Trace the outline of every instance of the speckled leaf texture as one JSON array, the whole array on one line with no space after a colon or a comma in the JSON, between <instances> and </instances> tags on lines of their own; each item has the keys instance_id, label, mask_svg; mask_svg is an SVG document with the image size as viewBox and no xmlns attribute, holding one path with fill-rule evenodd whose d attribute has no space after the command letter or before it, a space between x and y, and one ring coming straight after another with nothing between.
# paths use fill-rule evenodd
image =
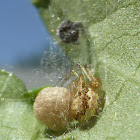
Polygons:
<instances>
[{"instance_id":1,"label":"speckled leaf texture","mask_svg":"<svg viewBox=\"0 0 140 140\"><path fill-rule=\"evenodd\" d=\"M0 140L30 140L35 137L38 129L36 126L40 126L39 125L34 116L32 106L29 99L25 98L25 96L24 96L27 92L25 86L21 80L20 80L15 76L11 73L7 73L4 71L0 71Z\"/></svg>"},{"instance_id":2,"label":"speckled leaf texture","mask_svg":"<svg viewBox=\"0 0 140 140\"><path fill-rule=\"evenodd\" d=\"M78 127L65 134L58 134L48 131L46 127L37 122L33 114L32 104L28 98L23 95L27 92L23 83L13 75L0 70L0 135L0 139L4 140L6 139L15 140L45 140L50 139L49 134L55 137L55 139L72 140L139 140L140 136L140 62L140 49L139 38L140 23L139 25L140 17L139 18L140 8L139 0L61 0L34 0L33 3L38 9L46 27L54 39L59 44L69 60L73 63L79 62L83 64L91 65L95 70L102 82L102 89L105 93L105 103L103 111L98 117L97 122L89 125L89 127L84 128ZM79 45L67 44L62 43L56 34L57 29L61 22L66 21L64 20L78 21L82 23L86 32L86 37L83 37L80 33L79 40Z\"/></svg>"},{"instance_id":3,"label":"speckled leaf texture","mask_svg":"<svg viewBox=\"0 0 140 140\"><path fill-rule=\"evenodd\" d=\"M100 78L102 81L102 88L105 92L106 100L103 112L99 117L96 124L88 130L82 130L78 128L66 134L65 137L69 137L72 136L76 139L81 140L87 140L85 139L94 140L138 140L140 137L140 68L140 46L139 42L140 36L140 14L140 5L139 0L75 0L46 0L34 0L33 3L37 7L44 22L47 28L53 37L56 42L59 42L59 44L69 60L74 63L79 62L85 64L93 65ZM56 34L58 26L65 20L69 20L74 22L78 21L82 23L85 29L86 33L86 38L82 37L82 35L79 36L79 45L66 44L62 43Z\"/></svg>"}]
</instances>

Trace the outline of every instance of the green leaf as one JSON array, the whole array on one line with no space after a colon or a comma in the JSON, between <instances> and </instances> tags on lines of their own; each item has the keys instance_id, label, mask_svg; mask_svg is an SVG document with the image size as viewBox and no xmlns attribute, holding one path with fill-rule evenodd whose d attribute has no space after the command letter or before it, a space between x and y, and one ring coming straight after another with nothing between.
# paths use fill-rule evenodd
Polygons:
<instances>
[{"instance_id":1,"label":"green leaf","mask_svg":"<svg viewBox=\"0 0 140 140\"><path fill-rule=\"evenodd\" d=\"M59 42L64 52L71 62L79 62L83 64L88 64L97 71L96 73L102 81L102 89L106 95L104 108L102 112L95 121L90 121L85 127L77 127L63 134L49 130L47 127L39 123L34 116L32 107L32 103L30 99L33 93L34 95L38 92L28 92L21 80L20 80L12 74L0 70L0 139L8 139L12 140L16 139L29 140L45 140L50 138L70 140L74 139L85 140L85 139L114 140L126 139L131 140L138 140L140 136L140 86L140 47L138 42L139 38L139 2L138 0L122 0L124 1L112 0L103 1L101 0L80 0L76 1L62 0L48 1L42 0L34 0L34 3L38 8L46 26L56 41ZM57 28L61 22L68 19L72 21L80 21L85 28L85 30L87 35L85 39L80 33L79 40L79 45L65 44L60 42L59 38L56 35Z\"/></svg>"},{"instance_id":2,"label":"green leaf","mask_svg":"<svg viewBox=\"0 0 140 140\"><path fill-rule=\"evenodd\" d=\"M106 100L103 112L100 115L96 123L92 124L88 130L88 128L83 130L79 127L63 136L58 137L57 139L74 137L76 139L83 140L87 139L112 140L128 139L129 140L138 140L140 137L140 95L140 51L139 38L140 28L139 16L140 6L138 0L105 0L107 1L99 0L79 0L77 1L61 0L49 1L48 8L40 6L38 9L43 20L47 28L55 40L55 41L59 43L67 57L70 61L75 63L78 62L85 64L91 65L91 67L95 69L97 74L102 81L102 90L104 90L106 95ZM65 20L80 21L83 25L87 34L87 38L83 38L81 34L79 37L80 45L67 44L61 43L59 38L56 34L57 29L60 24ZM38 2L42 2L38 0Z\"/></svg>"},{"instance_id":3,"label":"green leaf","mask_svg":"<svg viewBox=\"0 0 140 140\"><path fill-rule=\"evenodd\" d=\"M0 69L0 139L4 140L8 139L12 140L16 139L16 140L20 139L24 140L28 140L33 138L36 137L36 133L38 132L40 125L36 120L33 113L32 104L31 104L29 99L25 97L25 93L26 95L27 93L25 86L21 80L20 80L15 76L11 73L6 73L5 71L1 71Z\"/></svg>"}]
</instances>

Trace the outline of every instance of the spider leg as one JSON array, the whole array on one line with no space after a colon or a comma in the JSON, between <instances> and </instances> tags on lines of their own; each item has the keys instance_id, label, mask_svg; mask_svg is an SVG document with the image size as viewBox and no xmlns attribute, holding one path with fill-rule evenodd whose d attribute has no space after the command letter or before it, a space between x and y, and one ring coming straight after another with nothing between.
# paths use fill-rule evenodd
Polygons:
<instances>
[{"instance_id":1,"label":"spider leg","mask_svg":"<svg viewBox=\"0 0 140 140\"><path fill-rule=\"evenodd\" d=\"M91 80L92 82L91 76L90 76L82 65L81 66L79 62L78 65L84 73L91 83Z\"/></svg>"},{"instance_id":2,"label":"spider leg","mask_svg":"<svg viewBox=\"0 0 140 140\"><path fill-rule=\"evenodd\" d=\"M86 67L86 69L85 67L86 71L90 74L88 75L93 79L91 80L96 82L97 80L93 75L90 70Z\"/></svg>"},{"instance_id":3,"label":"spider leg","mask_svg":"<svg viewBox=\"0 0 140 140\"><path fill-rule=\"evenodd\" d=\"M75 75L75 76L79 78L78 72L77 74L74 70L72 70L70 71Z\"/></svg>"},{"instance_id":4,"label":"spider leg","mask_svg":"<svg viewBox=\"0 0 140 140\"><path fill-rule=\"evenodd\" d=\"M81 91L82 91L82 90L85 86L85 81L83 75L78 75L78 73L73 70L71 72L78 78L79 78L77 85L78 90Z\"/></svg>"},{"instance_id":5,"label":"spider leg","mask_svg":"<svg viewBox=\"0 0 140 140\"><path fill-rule=\"evenodd\" d=\"M101 82L94 77L91 72L88 68L84 68L81 64L80 66L80 63L78 63L79 66L84 73L85 75L91 83L90 85L95 88L98 88L100 86Z\"/></svg>"},{"instance_id":6,"label":"spider leg","mask_svg":"<svg viewBox=\"0 0 140 140\"><path fill-rule=\"evenodd\" d=\"M91 71L91 69L90 71L87 67L86 69L91 77L92 79L92 85L95 85L97 88L101 86L101 80L94 77Z\"/></svg>"}]
</instances>

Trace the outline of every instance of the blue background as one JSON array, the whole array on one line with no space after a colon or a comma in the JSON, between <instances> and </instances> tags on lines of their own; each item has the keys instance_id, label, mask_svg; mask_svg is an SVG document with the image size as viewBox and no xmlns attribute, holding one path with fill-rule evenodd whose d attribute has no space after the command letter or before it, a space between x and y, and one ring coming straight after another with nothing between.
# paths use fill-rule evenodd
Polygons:
<instances>
[{"instance_id":1,"label":"blue background","mask_svg":"<svg viewBox=\"0 0 140 140\"><path fill-rule=\"evenodd\" d=\"M0 3L0 66L5 65L14 66L18 66L19 64L24 65L28 65L29 61L36 57L37 59L36 63L38 64L42 54L43 54L43 51L48 49L49 45L50 37L45 28L42 21L36 8L32 5L31 0L2 0Z\"/></svg>"},{"instance_id":2,"label":"blue background","mask_svg":"<svg viewBox=\"0 0 140 140\"><path fill-rule=\"evenodd\" d=\"M25 84L27 89L32 89L30 88L49 85L56 85L58 79L66 73L70 69L71 65L56 42L53 42L53 40L47 31L40 17L39 13L36 8L32 5L31 0L2 0L0 3L0 69L4 69L6 71L11 72L21 79Z\"/></svg>"}]
</instances>

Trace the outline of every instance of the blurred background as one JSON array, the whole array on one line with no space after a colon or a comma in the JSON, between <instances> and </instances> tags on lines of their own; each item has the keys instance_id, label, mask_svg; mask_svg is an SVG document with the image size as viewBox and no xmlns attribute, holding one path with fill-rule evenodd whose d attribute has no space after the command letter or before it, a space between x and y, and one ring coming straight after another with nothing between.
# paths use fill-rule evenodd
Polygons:
<instances>
[{"instance_id":1,"label":"blurred background","mask_svg":"<svg viewBox=\"0 0 140 140\"><path fill-rule=\"evenodd\" d=\"M0 4L0 69L3 69L7 71L12 72L20 78L26 85L28 89L38 86L51 85L55 85L58 78L62 78L60 77L65 74L70 68L70 64L60 48L53 40L45 28L42 21L36 8L32 5L31 0L9 0L5 1L3 0Z\"/></svg>"}]
</instances>

